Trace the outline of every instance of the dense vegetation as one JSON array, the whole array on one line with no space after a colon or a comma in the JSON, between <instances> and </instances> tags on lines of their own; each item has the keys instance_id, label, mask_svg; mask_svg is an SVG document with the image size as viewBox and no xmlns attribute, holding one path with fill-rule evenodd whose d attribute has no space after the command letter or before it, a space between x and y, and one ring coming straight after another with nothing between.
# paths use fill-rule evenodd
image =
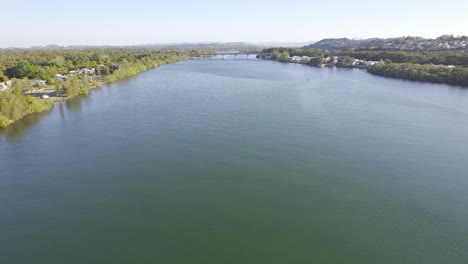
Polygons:
<instances>
[{"instance_id":1,"label":"dense vegetation","mask_svg":"<svg viewBox=\"0 0 468 264\"><path fill-rule=\"evenodd\" d=\"M439 83L444 83L464 86L468 86L468 68L461 67L453 68L442 66L421 65L409 63L379 63L368 67L368 72L370 73L388 77L398 78L411 80L424 81Z\"/></svg>"},{"instance_id":2,"label":"dense vegetation","mask_svg":"<svg viewBox=\"0 0 468 264\"><path fill-rule=\"evenodd\" d=\"M289 52L285 50L281 51L277 50L274 50L272 56L271 54L271 59L274 60L276 60L282 62L288 62L290 61L290 57Z\"/></svg>"},{"instance_id":3,"label":"dense vegetation","mask_svg":"<svg viewBox=\"0 0 468 264\"><path fill-rule=\"evenodd\" d=\"M263 50L263 52L278 54L286 53L290 56L309 56L313 57L318 56L324 57L329 56L330 52L326 50L321 50L317 49L313 50L307 50L295 48L268 48ZM274 59L276 58L271 58Z\"/></svg>"},{"instance_id":4,"label":"dense vegetation","mask_svg":"<svg viewBox=\"0 0 468 264\"><path fill-rule=\"evenodd\" d=\"M440 65L468 65L468 52L458 51L413 51L369 50L349 50L331 51L319 49L308 49L286 48L270 48L262 51L266 52L271 52L280 54L286 52L291 56L301 56L320 57L322 58L332 56L345 56L368 61L376 61L385 60L397 63L433 64Z\"/></svg>"},{"instance_id":5,"label":"dense vegetation","mask_svg":"<svg viewBox=\"0 0 468 264\"><path fill-rule=\"evenodd\" d=\"M132 71L137 68L142 70L143 66L147 69L156 67L161 64L168 63L187 58L187 54L183 51L163 51L151 49L96 49L92 50L0 50L0 82L6 79L19 78L40 79L46 80L50 83L53 83L54 74L67 74L69 71L84 68L95 68L97 76L113 74L122 65L125 70Z\"/></svg>"},{"instance_id":6,"label":"dense vegetation","mask_svg":"<svg viewBox=\"0 0 468 264\"><path fill-rule=\"evenodd\" d=\"M332 66L348 68L355 67L367 68L368 72L378 75L403 79L468 86L468 53L463 51L422 51L360 50L350 50L332 51L317 49L270 48L272 49L265 49L264 52L272 52L271 56L266 55L262 58L275 60L283 62L290 62L290 56L306 56L311 57L307 64L313 66ZM376 61L380 62L368 67L364 62L367 61ZM355 65L355 59L364 61L359 64ZM446 67L449 65L454 65L458 67Z\"/></svg>"},{"instance_id":7,"label":"dense vegetation","mask_svg":"<svg viewBox=\"0 0 468 264\"><path fill-rule=\"evenodd\" d=\"M0 50L0 81L13 80L12 87L5 91L0 92L0 127L3 127L27 114L42 111L51 107L53 103L48 100L42 100L24 95L32 90L33 86L27 79L37 79L46 80L47 87L55 89L57 95L69 98L89 93L89 89L99 86L104 82L110 82L129 77L151 68L189 58L189 52L180 50L174 51L165 51L153 49L95 49L91 50ZM95 70L93 74L69 74L70 71L77 70L84 68ZM55 78L55 74L67 75L66 79Z\"/></svg>"},{"instance_id":8,"label":"dense vegetation","mask_svg":"<svg viewBox=\"0 0 468 264\"><path fill-rule=\"evenodd\" d=\"M49 100L40 100L34 97L22 95L21 92L22 87L28 86L28 82L23 80L15 80L13 84L15 88L11 90L5 91L0 92L0 127L4 127L10 124L12 121L17 120L26 115L32 113L44 111L53 106L53 102Z\"/></svg>"},{"instance_id":9,"label":"dense vegetation","mask_svg":"<svg viewBox=\"0 0 468 264\"><path fill-rule=\"evenodd\" d=\"M443 65L468 65L468 52L452 51L426 51L422 52L410 51L390 51L360 50L356 51L350 50L344 51L335 51L330 54L337 56L348 56L359 59L370 61L390 60L391 62L398 63L430 64Z\"/></svg>"}]
</instances>

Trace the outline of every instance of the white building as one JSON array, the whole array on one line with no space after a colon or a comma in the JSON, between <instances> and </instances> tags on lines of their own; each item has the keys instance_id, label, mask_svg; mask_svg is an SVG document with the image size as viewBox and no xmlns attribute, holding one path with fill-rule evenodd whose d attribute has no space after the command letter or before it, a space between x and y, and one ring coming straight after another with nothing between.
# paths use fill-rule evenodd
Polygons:
<instances>
[{"instance_id":1,"label":"white building","mask_svg":"<svg viewBox=\"0 0 468 264\"><path fill-rule=\"evenodd\" d=\"M305 63L309 62L311 58L308 56L293 56L291 59L292 62L301 63Z\"/></svg>"},{"instance_id":2,"label":"white building","mask_svg":"<svg viewBox=\"0 0 468 264\"><path fill-rule=\"evenodd\" d=\"M379 63L379 61L367 61L366 64L366 66L369 66Z\"/></svg>"},{"instance_id":3,"label":"white building","mask_svg":"<svg viewBox=\"0 0 468 264\"><path fill-rule=\"evenodd\" d=\"M89 69L85 68L81 68L83 69L69 71L69 74L72 75L81 74L94 75L95 73L95 69L93 68Z\"/></svg>"}]
</instances>

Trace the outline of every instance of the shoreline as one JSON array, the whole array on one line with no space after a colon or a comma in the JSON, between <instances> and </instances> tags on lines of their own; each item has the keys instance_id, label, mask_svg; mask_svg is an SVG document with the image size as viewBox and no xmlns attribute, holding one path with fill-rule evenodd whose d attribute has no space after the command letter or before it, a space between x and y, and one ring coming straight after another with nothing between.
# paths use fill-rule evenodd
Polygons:
<instances>
[{"instance_id":1,"label":"shoreline","mask_svg":"<svg viewBox=\"0 0 468 264\"><path fill-rule=\"evenodd\" d=\"M392 75L387 75L368 69L374 66L366 67L360 67L348 66L342 67L334 65L335 66L328 66L325 64L319 65L321 66L310 65L306 63L299 63L292 61L282 61L269 58L263 58L263 59L277 62L282 63L295 64L302 65L310 67L319 68L329 68L350 69L354 69L365 70L369 74L381 77L414 82L430 83L435 84L443 84L448 85L452 87L457 87L463 89L468 89L468 85L459 84L445 81L436 81L419 79L415 79L400 77ZM427 65L422 65L417 64L417 65L423 67ZM458 68L463 69L463 66ZM429 66L432 67L438 67L436 66ZM402 64L404 63L400 63L400 65ZM391 65L393 64L388 64Z\"/></svg>"},{"instance_id":2,"label":"shoreline","mask_svg":"<svg viewBox=\"0 0 468 264\"><path fill-rule=\"evenodd\" d=\"M10 119L9 123L3 126L0 126L0 133L2 129L3 129L12 125L16 122L28 116L49 111L54 107L56 102L60 102L75 98L80 95L86 95L79 93L73 96L62 96L64 97L54 96L43 100L47 102L51 102L51 104L48 108L33 112L25 114L14 120ZM134 74L127 75L122 78L117 78L111 81L105 81L99 82L99 84L88 87L86 87L86 94L88 94L90 90L98 89L105 85L130 78L135 76L139 74L150 70L155 69L162 65L166 65L183 61L191 59L189 58L182 58L184 59L177 60L173 62L166 63L162 63L154 67L148 68L142 71L139 71ZM21 96L32 97L31 95L23 95ZM40 98L34 97L37 100L41 100Z\"/></svg>"}]
</instances>

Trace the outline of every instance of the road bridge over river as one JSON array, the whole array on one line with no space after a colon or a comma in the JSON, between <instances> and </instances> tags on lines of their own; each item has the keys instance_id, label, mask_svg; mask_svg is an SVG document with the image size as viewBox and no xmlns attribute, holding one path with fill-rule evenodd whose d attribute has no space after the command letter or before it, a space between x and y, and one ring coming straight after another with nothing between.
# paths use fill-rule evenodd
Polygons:
<instances>
[{"instance_id":1,"label":"road bridge over river","mask_svg":"<svg viewBox=\"0 0 468 264\"><path fill-rule=\"evenodd\" d=\"M216 57L222 57L222 59L226 59L226 57L232 57L232 55L236 61L238 58L244 58L248 60L250 56L254 55L256 56L261 55L259 56L266 55L270 55L273 53L271 52L258 52L253 51L249 52L235 51L230 51L226 52L219 52L211 53L199 54L195 55L200 59L206 58L213 59Z\"/></svg>"}]
</instances>

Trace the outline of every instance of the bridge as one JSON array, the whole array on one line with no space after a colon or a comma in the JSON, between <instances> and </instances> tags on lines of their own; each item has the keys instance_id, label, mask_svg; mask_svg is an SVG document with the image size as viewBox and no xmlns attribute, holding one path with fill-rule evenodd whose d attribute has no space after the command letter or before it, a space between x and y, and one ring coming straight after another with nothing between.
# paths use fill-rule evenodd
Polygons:
<instances>
[{"instance_id":1,"label":"bridge","mask_svg":"<svg viewBox=\"0 0 468 264\"><path fill-rule=\"evenodd\" d=\"M244 55L247 60L249 59L249 56L254 55L256 56L261 55L270 55L273 53L271 52L255 52L253 51L249 52L233 51L230 51L226 52L220 52L210 53L200 54L194 55L199 57L199 59L207 58L214 59L214 57L218 56L222 56L223 60L224 58L225 60L226 56L234 56L234 59L237 60L238 58L238 56L244 57Z\"/></svg>"}]
</instances>

